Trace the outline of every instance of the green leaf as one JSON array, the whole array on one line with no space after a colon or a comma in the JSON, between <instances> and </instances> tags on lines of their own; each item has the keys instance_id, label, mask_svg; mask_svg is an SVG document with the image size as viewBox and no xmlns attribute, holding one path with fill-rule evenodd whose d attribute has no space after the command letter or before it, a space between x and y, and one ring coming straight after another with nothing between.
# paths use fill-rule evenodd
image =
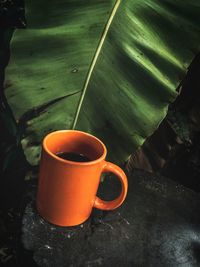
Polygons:
<instances>
[{"instance_id":1,"label":"green leaf","mask_svg":"<svg viewBox=\"0 0 200 267\"><path fill-rule=\"evenodd\" d=\"M70 129L74 127L94 134L102 139L108 147L109 158L118 162L126 159L131 152L143 143L146 137L152 134L166 114L168 104L174 100L177 95L177 89L187 70L188 66L199 50L200 29L200 3L196 1L164 0L165 1L151 0L144 1L134 0L120 1L108 0L82 1L84 0L33 1L27 0L27 19L28 25L26 30L17 30L12 41L12 55L7 74L9 86L6 92L7 97L16 117L25 129L25 136L23 142L26 154L35 161L35 151L42 139L48 132L58 129Z\"/></svg>"}]
</instances>

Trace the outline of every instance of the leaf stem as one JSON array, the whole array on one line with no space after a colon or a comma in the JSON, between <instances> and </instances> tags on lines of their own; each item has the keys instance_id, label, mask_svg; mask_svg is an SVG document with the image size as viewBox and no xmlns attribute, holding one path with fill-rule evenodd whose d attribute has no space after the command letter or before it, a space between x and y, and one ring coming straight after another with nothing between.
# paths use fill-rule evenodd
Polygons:
<instances>
[{"instance_id":1,"label":"leaf stem","mask_svg":"<svg viewBox=\"0 0 200 267\"><path fill-rule=\"evenodd\" d=\"M116 0L115 4L110 15L108 20L106 24L100 40L93 58L91 62L90 67L87 74L84 84L81 97L80 98L78 105L73 123L72 129L75 129L79 115L82 104L87 90L90 79L96 63L97 61L102 48L106 37L114 17L120 4L121 0Z\"/></svg>"}]
</instances>

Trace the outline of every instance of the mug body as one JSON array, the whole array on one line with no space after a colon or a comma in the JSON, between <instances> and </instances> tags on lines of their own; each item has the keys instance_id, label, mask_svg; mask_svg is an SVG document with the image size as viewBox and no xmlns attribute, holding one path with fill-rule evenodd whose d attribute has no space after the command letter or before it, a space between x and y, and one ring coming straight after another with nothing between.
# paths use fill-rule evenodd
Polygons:
<instances>
[{"instance_id":1,"label":"mug body","mask_svg":"<svg viewBox=\"0 0 200 267\"><path fill-rule=\"evenodd\" d=\"M106 155L106 147L99 139L89 134L83 132L71 130L64 130L62 131L57 131L49 134L44 138L43 142L40 166L39 179L36 203L38 211L42 217L51 223L62 226L72 226L80 224L88 219L91 213L94 203L100 180L100 178ZM84 155L91 160L87 162L77 162L60 158L57 154L62 152L71 152Z\"/></svg>"}]
</instances>

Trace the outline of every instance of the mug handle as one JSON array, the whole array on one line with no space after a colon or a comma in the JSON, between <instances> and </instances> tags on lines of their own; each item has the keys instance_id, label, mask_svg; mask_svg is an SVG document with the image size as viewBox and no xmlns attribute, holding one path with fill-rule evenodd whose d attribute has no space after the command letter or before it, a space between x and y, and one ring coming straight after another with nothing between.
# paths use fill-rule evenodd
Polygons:
<instances>
[{"instance_id":1,"label":"mug handle","mask_svg":"<svg viewBox=\"0 0 200 267\"><path fill-rule=\"evenodd\" d=\"M96 196L94 204L94 207L98 209L105 210L113 210L120 206L123 202L124 201L127 194L128 185L128 181L126 176L122 169L116 165L110 162L105 162L102 172L110 172L115 174L119 179L121 183L122 189L120 196L115 199L116 200L109 201L105 201Z\"/></svg>"}]
</instances>

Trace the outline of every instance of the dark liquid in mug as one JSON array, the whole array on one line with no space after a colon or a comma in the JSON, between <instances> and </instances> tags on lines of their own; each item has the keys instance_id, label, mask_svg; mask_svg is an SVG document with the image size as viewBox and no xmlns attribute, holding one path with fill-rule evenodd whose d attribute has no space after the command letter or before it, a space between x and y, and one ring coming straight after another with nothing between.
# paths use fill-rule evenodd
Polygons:
<instances>
[{"instance_id":1,"label":"dark liquid in mug","mask_svg":"<svg viewBox=\"0 0 200 267\"><path fill-rule=\"evenodd\" d=\"M83 154L80 154L72 152L60 152L55 154L57 155L57 156L63 159L76 162L87 162L91 161L88 157Z\"/></svg>"}]
</instances>

